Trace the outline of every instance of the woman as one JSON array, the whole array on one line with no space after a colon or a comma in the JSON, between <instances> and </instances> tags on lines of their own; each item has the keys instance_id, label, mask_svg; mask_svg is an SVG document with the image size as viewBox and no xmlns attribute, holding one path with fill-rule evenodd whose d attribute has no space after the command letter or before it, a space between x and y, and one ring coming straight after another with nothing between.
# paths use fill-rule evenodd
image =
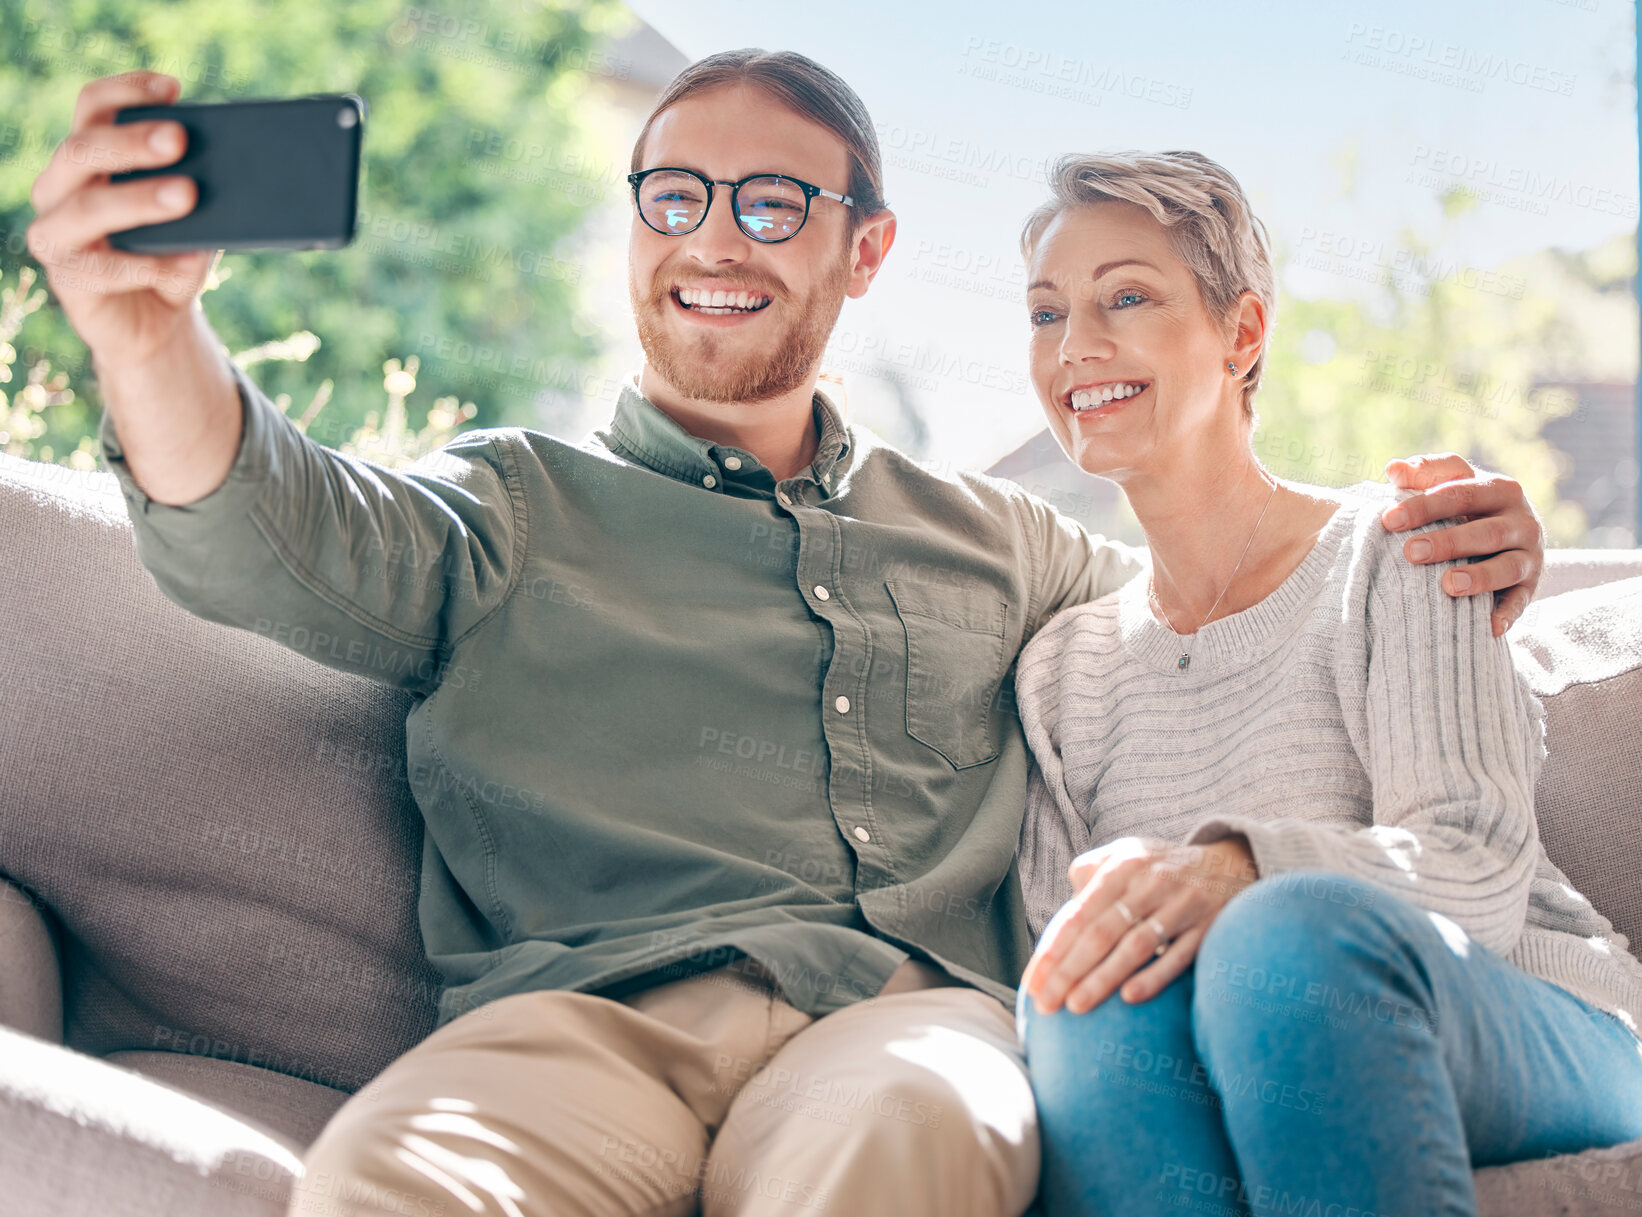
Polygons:
<instances>
[{"instance_id":1,"label":"woman","mask_svg":"<svg viewBox=\"0 0 1642 1217\"><path fill-rule=\"evenodd\" d=\"M1349 1215L1474 1213L1472 1167L1583 1149L1642 1137L1642 969L1619 936L1548 860L1538 841L1531 798L1543 753L1543 713L1490 629L1487 598L1448 596L1432 570L1410 564L1380 518L1400 495L1368 485L1343 492L1275 479L1252 453L1253 405L1271 332L1275 286L1263 232L1235 179L1201 154L1065 158L1025 232L1032 378L1057 441L1080 468L1118 482L1146 533L1153 567L1111 596L1061 613L1024 649L1016 689L1035 763L1020 851L1036 951L1024 975L1018 1016L1041 1112L1047 1210L1117 1217L1174 1210Z\"/></svg>"}]
</instances>

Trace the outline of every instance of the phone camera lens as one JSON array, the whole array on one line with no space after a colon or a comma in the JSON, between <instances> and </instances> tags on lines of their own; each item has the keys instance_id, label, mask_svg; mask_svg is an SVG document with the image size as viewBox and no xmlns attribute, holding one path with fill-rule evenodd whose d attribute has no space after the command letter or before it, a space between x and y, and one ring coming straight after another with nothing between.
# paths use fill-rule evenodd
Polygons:
<instances>
[{"instance_id":1,"label":"phone camera lens","mask_svg":"<svg viewBox=\"0 0 1642 1217\"><path fill-rule=\"evenodd\" d=\"M336 120L339 127L346 129L354 127L358 119L357 111L352 106L345 106L337 112Z\"/></svg>"}]
</instances>

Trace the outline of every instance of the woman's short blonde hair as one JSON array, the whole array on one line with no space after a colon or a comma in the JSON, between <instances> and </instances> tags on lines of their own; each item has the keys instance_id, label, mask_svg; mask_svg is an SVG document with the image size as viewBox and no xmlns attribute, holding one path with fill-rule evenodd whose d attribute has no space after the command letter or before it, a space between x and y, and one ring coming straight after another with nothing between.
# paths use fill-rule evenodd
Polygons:
<instances>
[{"instance_id":1,"label":"woman's short blonde hair","mask_svg":"<svg viewBox=\"0 0 1642 1217\"><path fill-rule=\"evenodd\" d=\"M1166 227L1176 253L1194 274L1201 300L1211 316L1228 323L1243 291L1253 291L1265 308L1266 336L1259 356L1242 377L1244 415L1253 420L1253 399L1263 375L1275 316L1275 278L1265 226L1252 212L1239 182L1218 163L1195 151L1166 151L1153 153L1069 154L1058 159L1048 176L1052 196L1028 217L1021 236L1021 250L1028 262L1048 223L1065 208L1109 201L1122 201L1140 205Z\"/></svg>"}]
</instances>

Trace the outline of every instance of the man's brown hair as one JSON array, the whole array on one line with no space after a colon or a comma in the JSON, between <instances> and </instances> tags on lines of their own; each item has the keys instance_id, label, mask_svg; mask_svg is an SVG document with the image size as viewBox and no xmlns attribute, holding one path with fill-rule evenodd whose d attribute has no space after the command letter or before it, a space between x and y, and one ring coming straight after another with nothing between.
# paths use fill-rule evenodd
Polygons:
<instances>
[{"instance_id":1,"label":"man's brown hair","mask_svg":"<svg viewBox=\"0 0 1642 1217\"><path fill-rule=\"evenodd\" d=\"M881 154L872 121L861 99L841 77L806 56L792 51L768 52L758 47L716 53L690 64L672 80L657 101L634 143L630 171L640 170L642 150L654 121L667 109L690 96L722 86L745 84L761 89L785 107L833 132L846 146L852 167L847 192L855 200L848 229L852 234L871 216L884 209Z\"/></svg>"}]
</instances>

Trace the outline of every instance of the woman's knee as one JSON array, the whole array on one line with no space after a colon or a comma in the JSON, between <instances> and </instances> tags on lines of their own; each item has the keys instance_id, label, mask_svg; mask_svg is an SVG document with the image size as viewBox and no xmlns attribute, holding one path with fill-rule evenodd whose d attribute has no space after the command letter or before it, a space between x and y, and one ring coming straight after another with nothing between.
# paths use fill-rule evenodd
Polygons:
<instances>
[{"instance_id":1,"label":"woman's knee","mask_svg":"<svg viewBox=\"0 0 1642 1217\"><path fill-rule=\"evenodd\" d=\"M1236 965L1258 965L1285 959L1331 955L1346 943L1397 940L1419 931L1420 910L1374 884L1342 874L1308 870L1283 873L1256 881L1235 896L1216 917L1201 945L1195 973L1199 984L1221 977Z\"/></svg>"},{"instance_id":2,"label":"woman's knee","mask_svg":"<svg viewBox=\"0 0 1642 1217\"><path fill-rule=\"evenodd\" d=\"M1305 1013L1370 1002L1401 965L1414 965L1432 926L1418 907L1375 885L1342 874L1320 871L1295 871L1269 877L1249 885L1225 906L1206 934L1194 965L1194 1037L1201 1048L1206 1028L1234 1026L1244 1019L1266 1022L1273 1013Z\"/></svg>"},{"instance_id":3,"label":"woman's knee","mask_svg":"<svg viewBox=\"0 0 1642 1217\"><path fill-rule=\"evenodd\" d=\"M1107 1075L1172 1075L1178 1066L1191 1064L1190 1009L1191 977L1182 975L1147 1002L1130 1003L1114 992L1098 1005L1078 1015L1063 1007L1052 1014L1039 1014L1028 997L1019 1007L1027 1058L1041 1103L1058 1079L1085 1081Z\"/></svg>"}]
</instances>

